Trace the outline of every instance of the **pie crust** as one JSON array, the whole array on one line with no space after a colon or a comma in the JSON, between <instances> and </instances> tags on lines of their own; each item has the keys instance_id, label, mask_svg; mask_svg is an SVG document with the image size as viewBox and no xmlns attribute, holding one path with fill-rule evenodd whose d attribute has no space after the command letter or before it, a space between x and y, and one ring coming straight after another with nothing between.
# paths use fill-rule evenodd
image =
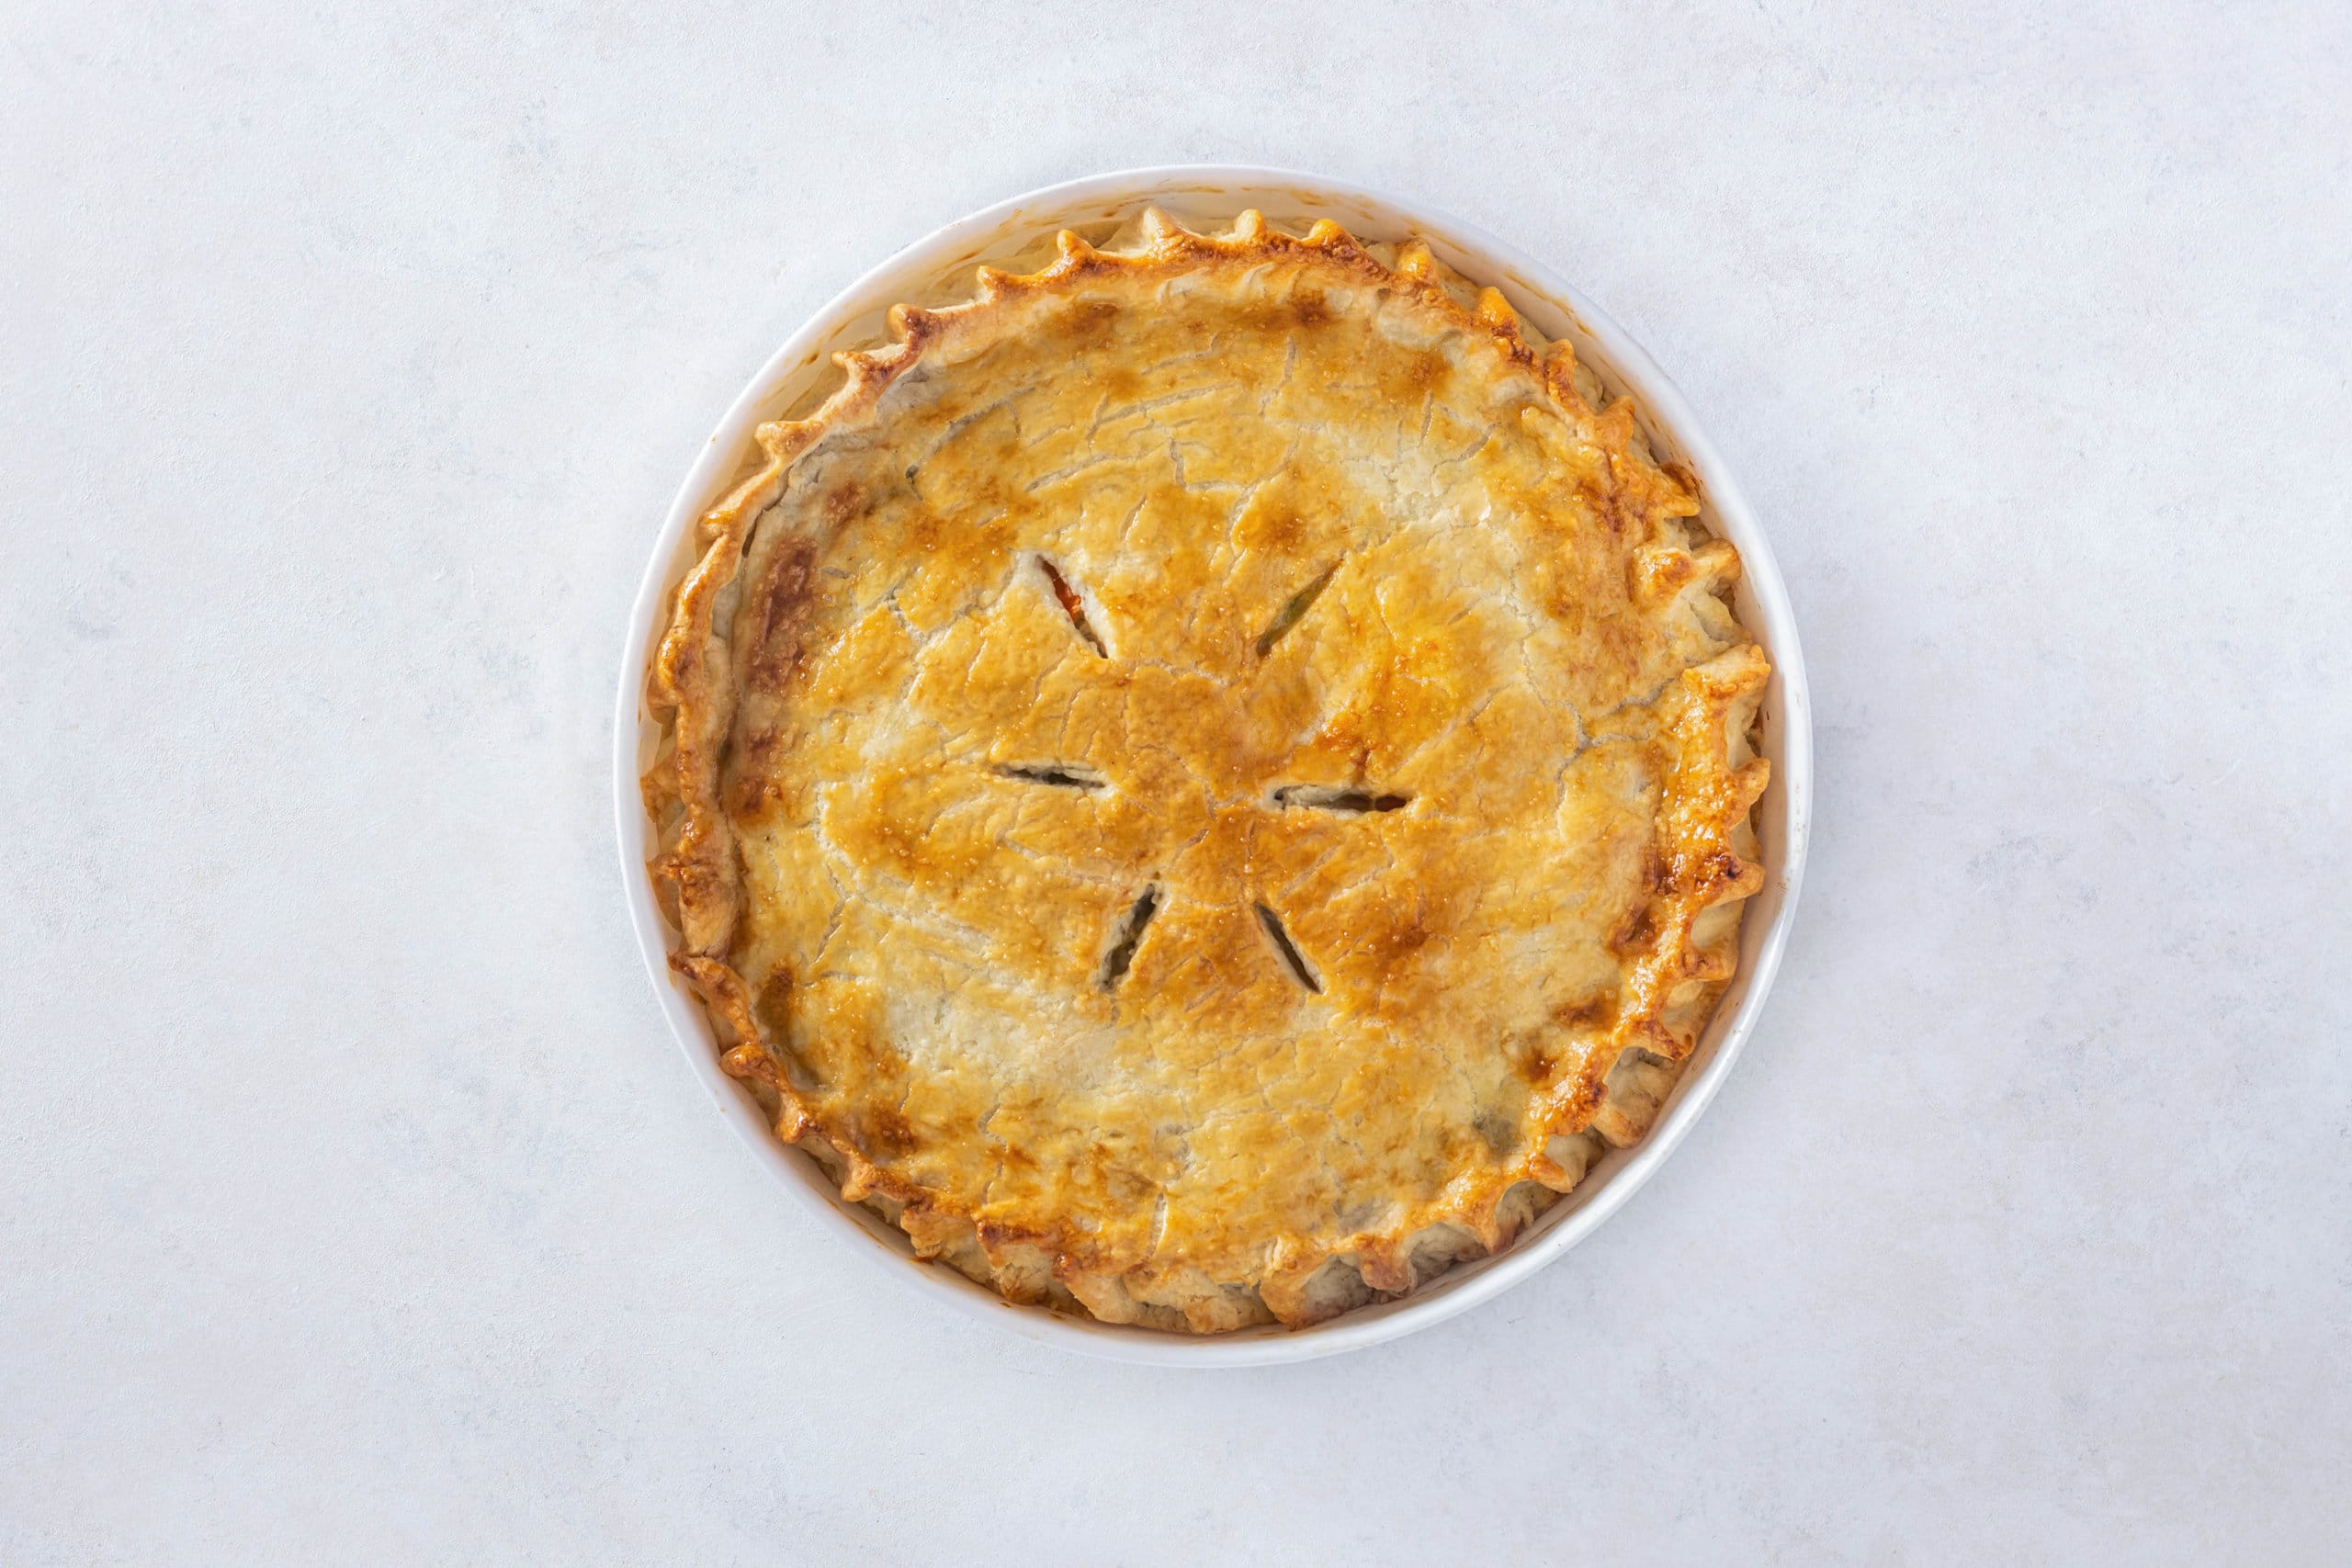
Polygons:
<instances>
[{"instance_id":1,"label":"pie crust","mask_svg":"<svg viewBox=\"0 0 2352 1568\"><path fill-rule=\"evenodd\" d=\"M705 517L647 688L665 738L643 785L662 844L649 870L679 935L672 961L709 1012L728 1067L842 1189L903 1227L916 1249L1023 1302L1192 1333L1320 1321L1504 1246L1606 1149L1642 1137L1734 971L1742 904L1762 883L1750 813L1769 777L1750 736L1770 665L1728 604L1738 556L1699 526L1693 480L1652 460L1629 404L1418 243L1365 246L1328 220L1294 235L1247 211L1216 235L1148 213L1099 248L1065 232L1052 263L1025 276L984 268L967 302L891 312L894 344L835 356L845 378L808 416L763 425L759 468Z\"/></svg>"}]
</instances>

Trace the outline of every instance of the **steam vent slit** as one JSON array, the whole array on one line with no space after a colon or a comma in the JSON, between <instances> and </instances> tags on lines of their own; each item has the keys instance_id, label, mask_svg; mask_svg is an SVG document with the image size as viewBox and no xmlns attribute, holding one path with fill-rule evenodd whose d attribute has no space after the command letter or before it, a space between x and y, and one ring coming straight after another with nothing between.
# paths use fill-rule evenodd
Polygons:
<instances>
[{"instance_id":1,"label":"steam vent slit","mask_svg":"<svg viewBox=\"0 0 2352 1568\"><path fill-rule=\"evenodd\" d=\"M1102 787L1104 781L1089 771L1057 764L1006 765L995 770L1003 777L1052 786L1089 791Z\"/></svg>"},{"instance_id":2,"label":"steam vent slit","mask_svg":"<svg viewBox=\"0 0 2352 1568\"><path fill-rule=\"evenodd\" d=\"M1254 906L1260 922L1295 979L1310 992L1321 994L1323 986L1290 937L1279 916L1261 901Z\"/></svg>"},{"instance_id":3,"label":"steam vent slit","mask_svg":"<svg viewBox=\"0 0 2352 1568\"><path fill-rule=\"evenodd\" d=\"M1156 883L1145 888L1122 921L1114 943L1103 962L1101 978L1101 986L1105 991L1116 988L1129 969L1136 951L1148 925L1158 911L1161 890Z\"/></svg>"},{"instance_id":4,"label":"steam vent slit","mask_svg":"<svg viewBox=\"0 0 2352 1568\"><path fill-rule=\"evenodd\" d=\"M1267 656L1279 640L1302 619L1332 579L1337 570L1337 562L1288 599L1256 641L1256 651L1261 658Z\"/></svg>"},{"instance_id":5,"label":"steam vent slit","mask_svg":"<svg viewBox=\"0 0 2352 1568\"><path fill-rule=\"evenodd\" d=\"M1058 603L1078 634L1098 656L1108 657L1106 645L1088 618L1082 599L1053 561L1040 555L1038 563Z\"/></svg>"},{"instance_id":6,"label":"steam vent slit","mask_svg":"<svg viewBox=\"0 0 2352 1568\"><path fill-rule=\"evenodd\" d=\"M1356 788L1332 788L1306 785L1287 785L1275 788L1272 797L1276 804L1286 808L1293 807L1352 814L1393 812L1409 804L1410 795L1397 793L1377 792Z\"/></svg>"}]
</instances>

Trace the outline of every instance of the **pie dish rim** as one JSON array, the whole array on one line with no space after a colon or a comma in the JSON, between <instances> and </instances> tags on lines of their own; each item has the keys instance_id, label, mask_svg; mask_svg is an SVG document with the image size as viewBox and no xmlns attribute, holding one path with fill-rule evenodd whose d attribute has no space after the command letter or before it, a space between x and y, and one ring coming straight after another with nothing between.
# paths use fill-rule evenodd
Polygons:
<instances>
[{"instance_id":1,"label":"pie dish rim","mask_svg":"<svg viewBox=\"0 0 2352 1568\"><path fill-rule=\"evenodd\" d=\"M1482 231L1426 207L1348 183L1293 171L1230 165L1174 165L1102 175L1018 196L946 226L889 257L827 303L768 360L729 409L675 497L639 592L620 672L615 752L618 845L633 926L673 1032L729 1122L807 1212L903 1280L1029 1338L1113 1359L1159 1364L1240 1365L1304 1359L1381 1342L1450 1317L1520 1281L1588 1235L1653 1173L1712 1099L1749 1033L1786 944L1809 832L1811 774L1809 712L1793 619L1762 531L1678 392L1623 330L1548 267ZM1766 880L1743 919L1741 966L1652 1130L1637 1145L1611 1154L1509 1248L1457 1267L1403 1299L1358 1309L1315 1326L1193 1337L1081 1319L1013 1303L945 1268L916 1268L904 1233L842 1196L811 1157L777 1141L752 1096L722 1070L702 1006L670 973L675 935L660 912L644 868L652 848L639 786L652 723L644 707L646 667L664 626L666 594L694 558L693 525L736 476L756 424L777 414L816 372L825 351L879 342L880 311L899 299L934 300L940 281L1069 226L1132 212L1150 203L1197 227L1259 206L1274 220L1331 217L1366 242L1415 231L1465 276L1498 288L1538 326L1569 336L1611 388L1633 393L1654 441L1700 476L1708 526L1738 548L1744 567L1739 615L1775 667L1765 698L1765 746L1776 772L1759 815Z\"/></svg>"}]
</instances>

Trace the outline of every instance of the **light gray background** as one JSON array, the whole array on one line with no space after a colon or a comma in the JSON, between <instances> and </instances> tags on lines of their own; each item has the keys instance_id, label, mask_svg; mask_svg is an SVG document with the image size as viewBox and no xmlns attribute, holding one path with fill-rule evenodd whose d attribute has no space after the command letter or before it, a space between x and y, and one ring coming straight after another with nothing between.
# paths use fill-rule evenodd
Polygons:
<instances>
[{"instance_id":1,"label":"light gray background","mask_svg":"<svg viewBox=\"0 0 2352 1568\"><path fill-rule=\"evenodd\" d=\"M14 6L0 19L0 572L10 851L0 907L0 1560L732 1562L2340 1562L2352 1555L2352 12L2342 6L1859 7L1127 6L751 10ZM933 226L1026 187L1126 164L1216 158L1317 168L1451 209L1557 262L1678 378L1770 527L1803 623L1819 712L1820 824L1795 944L1746 1060L1679 1156L1587 1247L1507 1299L1405 1343L1312 1365L1234 1374L1125 1369L1029 1347L895 1288L786 1205L676 1056L627 932L611 843L608 713L627 607L670 493L728 400L779 340L850 276Z\"/></svg>"}]
</instances>

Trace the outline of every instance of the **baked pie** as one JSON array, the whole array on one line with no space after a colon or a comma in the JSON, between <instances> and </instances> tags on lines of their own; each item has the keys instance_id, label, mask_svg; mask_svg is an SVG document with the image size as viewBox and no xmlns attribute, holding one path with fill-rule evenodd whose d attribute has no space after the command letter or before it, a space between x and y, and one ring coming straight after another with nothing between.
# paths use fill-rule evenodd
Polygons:
<instances>
[{"instance_id":1,"label":"baked pie","mask_svg":"<svg viewBox=\"0 0 2352 1568\"><path fill-rule=\"evenodd\" d=\"M643 782L663 845L650 869L679 934L673 963L705 1004L732 1072L841 1188L904 1228L915 1249L1022 1302L1192 1333L1317 1322L1504 1246L1603 1151L1642 1136L1734 969L1742 902L1761 885L1750 810L1768 782L1750 734L1770 665L1728 604L1737 554L1698 525L1693 480L1651 459L1629 405L1419 243L1363 244L1328 220L1294 235L1249 212L1210 235L1150 212L1098 247L1065 232L1052 263L1025 276L983 268L968 301L892 311L890 344L836 356L845 379L809 414L763 426L758 468L706 518L648 684L666 739Z\"/></svg>"}]
</instances>

